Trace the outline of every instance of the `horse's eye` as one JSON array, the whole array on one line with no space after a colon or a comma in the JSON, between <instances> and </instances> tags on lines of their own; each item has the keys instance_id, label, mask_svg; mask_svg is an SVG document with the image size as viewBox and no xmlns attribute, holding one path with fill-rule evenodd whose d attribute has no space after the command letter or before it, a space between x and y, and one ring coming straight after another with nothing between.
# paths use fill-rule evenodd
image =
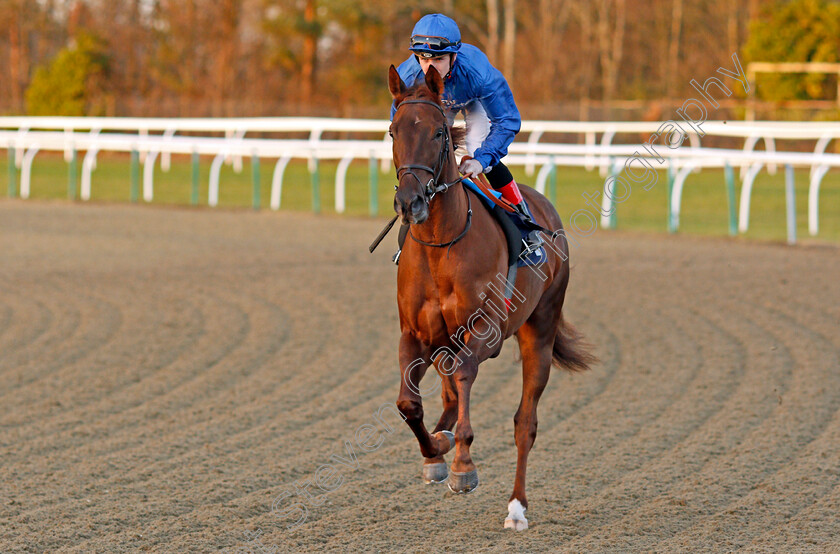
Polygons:
<instances>
[{"instance_id":1,"label":"horse's eye","mask_svg":"<svg viewBox=\"0 0 840 554\"><path fill-rule=\"evenodd\" d=\"M444 132L443 129L438 129L435 135L435 138L439 138L442 137Z\"/></svg>"},{"instance_id":2,"label":"horse's eye","mask_svg":"<svg viewBox=\"0 0 840 554\"><path fill-rule=\"evenodd\" d=\"M393 137L393 133L391 129L389 127L388 134L392 139Z\"/></svg>"}]
</instances>

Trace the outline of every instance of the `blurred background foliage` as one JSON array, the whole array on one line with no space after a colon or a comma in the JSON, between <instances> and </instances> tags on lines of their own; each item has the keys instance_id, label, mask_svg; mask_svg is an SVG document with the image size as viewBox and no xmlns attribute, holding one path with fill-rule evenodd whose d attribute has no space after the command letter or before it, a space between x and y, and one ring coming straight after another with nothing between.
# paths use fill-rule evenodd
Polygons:
<instances>
[{"instance_id":1,"label":"blurred background foliage","mask_svg":"<svg viewBox=\"0 0 840 554\"><path fill-rule=\"evenodd\" d=\"M840 62L840 4L823 0L799 0L792 2L766 6L760 18L751 24L748 39L744 47L744 55L747 60L785 62ZM838 90L837 77L831 75L814 73L805 75L799 74L767 74L761 76L761 98L773 100L799 99L803 100L829 98Z\"/></svg>"},{"instance_id":2,"label":"blurred background foliage","mask_svg":"<svg viewBox=\"0 0 840 554\"><path fill-rule=\"evenodd\" d=\"M390 99L386 87L387 66L406 59L408 37L415 21L427 12L442 11L459 21L465 41L479 46L507 76L525 119L656 119L694 93L688 81L712 75L718 66L732 67L731 54L736 51L743 61L837 61L840 50L840 3L832 0L651 0L455 0L416 2L325 0L0 0L0 113L141 116L274 116L305 115L385 117ZM793 100L812 101L796 118L836 117L837 75L761 75L756 92L762 103L759 117L784 118L783 103ZM723 107L737 117L738 101L733 96Z\"/></svg>"}]
</instances>

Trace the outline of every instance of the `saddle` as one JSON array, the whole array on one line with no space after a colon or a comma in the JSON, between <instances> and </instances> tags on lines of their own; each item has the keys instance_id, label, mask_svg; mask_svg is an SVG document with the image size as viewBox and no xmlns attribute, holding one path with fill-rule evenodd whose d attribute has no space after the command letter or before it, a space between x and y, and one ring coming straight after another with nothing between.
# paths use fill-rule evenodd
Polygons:
<instances>
[{"instance_id":1,"label":"saddle","mask_svg":"<svg viewBox=\"0 0 840 554\"><path fill-rule=\"evenodd\" d=\"M506 240L508 252L508 269L506 283L504 292L507 309L511 300L518 267L538 265L546 261L547 257L545 247L542 246L522 257L524 239L535 229L546 231L543 227L527 221L517 212L508 212L495 202L470 179L464 179L463 183L467 190L477 196L481 202L488 210L503 230ZM407 236L409 225L402 225L399 232L398 243L401 251ZM490 188L490 192L498 198L502 194ZM394 262L398 264L399 256L397 256Z\"/></svg>"},{"instance_id":2,"label":"saddle","mask_svg":"<svg viewBox=\"0 0 840 554\"><path fill-rule=\"evenodd\" d=\"M519 212L509 212L503 209L489 198L486 191L488 190L497 198L501 198L501 193L492 189L481 189L472 180L466 179L462 182L467 188L478 196L504 230L510 251L513 240L518 243L518 251L516 255L518 267L542 264L546 259L545 248L541 247L522 256L522 248L526 238L533 230L546 231L543 227L526 220ZM527 199L523 201L528 205Z\"/></svg>"}]
</instances>

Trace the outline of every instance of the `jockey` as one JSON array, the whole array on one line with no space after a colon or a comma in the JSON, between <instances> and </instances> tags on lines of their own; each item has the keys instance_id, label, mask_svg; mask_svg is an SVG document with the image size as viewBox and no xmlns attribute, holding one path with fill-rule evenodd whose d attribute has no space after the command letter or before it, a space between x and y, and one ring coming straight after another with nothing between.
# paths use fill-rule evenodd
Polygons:
<instances>
[{"instance_id":1,"label":"jockey","mask_svg":"<svg viewBox=\"0 0 840 554\"><path fill-rule=\"evenodd\" d=\"M457 22L440 13L423 16L415 25L411 36L409 49L413 54L398 67L398 73L405 84L409 87L423 78L430 67L435 67L444 80L444 91L441 99L451 126L458 111L464 113L467 133L466 146L471 158L460 162L459 171L467 177L476 177L483 172L493 188L501 192L503 198L512 204L524 219L531 221L532 217L509 169L499 160L507 154L507 149L520 129L521 118L509 86L501 72L491 65L486 55L473 45L463 44ZM538 249L542 241L536 231L531 231L524 246L530 251ZM391 120L397 108L392 105Z\"/></svg>"}]
</instances>

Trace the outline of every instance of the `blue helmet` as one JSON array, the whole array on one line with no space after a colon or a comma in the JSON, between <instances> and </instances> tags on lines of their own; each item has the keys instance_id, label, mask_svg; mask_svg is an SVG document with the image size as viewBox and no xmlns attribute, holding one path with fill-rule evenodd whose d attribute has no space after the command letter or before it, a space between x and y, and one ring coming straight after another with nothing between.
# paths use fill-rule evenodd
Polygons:
<instances>
[{"instance_id":1,"label":"blue helmet","mask_svg":"<svg viewBox=\"0 0 840 554\"><path fill-rule=\"evenodd\" d=\"M436 57L446 53L457 53L461 45L461 35L457 23L452 19L440 13L424 15L415 25L411 36L409 50L423 57L428 58Z\"/></svg>"}]
</instances>

